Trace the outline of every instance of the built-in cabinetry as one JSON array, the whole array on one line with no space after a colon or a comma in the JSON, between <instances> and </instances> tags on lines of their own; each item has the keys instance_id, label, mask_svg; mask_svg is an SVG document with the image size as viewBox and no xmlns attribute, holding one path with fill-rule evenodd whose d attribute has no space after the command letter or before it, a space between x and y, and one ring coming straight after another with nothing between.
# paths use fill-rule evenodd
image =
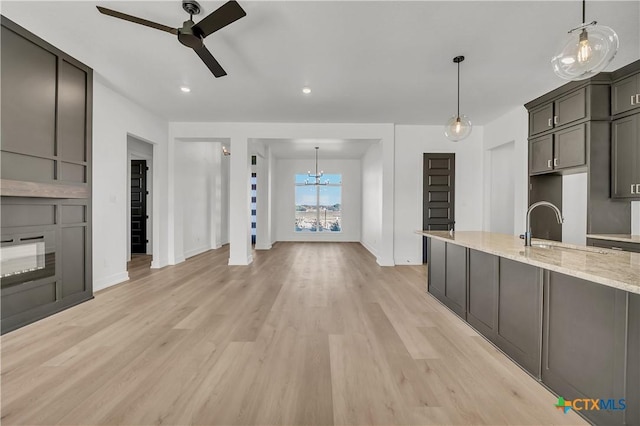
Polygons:
<instances>
[{"instance_id":1,"label":"built-in cabinetry","mask_svg":"<svg viewBox=\"0 0 640 426\"><path fill-rule=\"evenodd\" d=\"M609 249L626 251L640 253L640 243L634 242L629 241L629 242L614 240L603 239L599 238L591 238L587 237L587 245L590 246L605 248Z\"/></svg>"},{"instance_id":2,"label":"built-in cabinetry","mask_svg":"<svg viewBox=\"0 0 640 426\"><path fill-rule=\"evenodd\" d=\"M635 63L614 72L614 77L616 81L612 84L612 115L621 114L634 109L640 108L640 74L636 72L638 71ZM631 76L624 76L631 72Z\"/></svg>"},{"instance_id":3,"label":"built-in cabinetry","mask_svg":"<svg viewBox=\"0 0 640 426\"><path fill-rule=\"evenodd\" d=\"M612 86L612 110L613 114L612 131L611 195L613 198L626 199L640 199L640 61L638 61L613 73L614 82Z\"/></svg>"},{"instance_id":4,"label":"built-in cabinetry","mask_svg":"<svg viewBox=\"0 0 640 426\"><path fill-rule=\"evenodd\" d=\"M540 340L539 336L542 325L542 275L538 268L438 240L430 238L428 247L429 261L428 291L441 301L459 316L478 328L484 335L534 376L540 377Z\"/></svg>"},{"instance_id":5,"label":"built-in cabinetry","mask_svg":"<svg viewBox=\"0 0 640 426\"><path fill-rule=\"evenodd\" d=\"M88 67L2 16L1 35L1 167L0 176L2 253L1 306L2 334L92 297L91 266L91 172L92 70Z\"/></svg>"},{"instance_id":6,"label":"built-in cabinetry","mask_svg":"<svg viewBox=\"0 0 640 426\"><path fill-rule=\"evenodd\" d=\"M529 115L529 204L543 200L549 201L562 209L563 190L562 176L568 174L587 173L587 233L630 233L630 205L613 201L610 192L611 146L611 73L601 73L588 80L568 83L526 104ZM562 227L549 209L536 209L531 214L531 230L534 237L562 241Z\"/></svg>"},{"instance_id":7,"label":"built-in cabinetry","mask_svg":"<svg viewBox=\"0 0 640 426\"><path fill-rule=\"evenodd\" d=\"M567 400L586 398L598 398L619 400L625 398L625 346L627 318L627 292L548 270L545 282L542 375L542 382ZM606 425L623 424L623 410L595 410L584 414L594 423ZM638 405L636 399L632 405Z\"/></svg>"},{"instance_id":8,"label":"built-in cabinetry","mask_svg":"<svg viewBox=\"0 0 640 426\"><path fill-rule=\"evenodd\" d=\"M620 425L640 425L640 295L462 246L435 238L428 238L428 291L473 327L534 377L558 395L570 400L581 398L615 400L615 409L580 411L582 415L595 424ZM464 299L456 296L463 293L468 296L463 311L460 304ZM460 287L460 276L467 276L464 287ZM626 410L618 403L622 398L626 401Z\"/></svg>"}]
</instances>

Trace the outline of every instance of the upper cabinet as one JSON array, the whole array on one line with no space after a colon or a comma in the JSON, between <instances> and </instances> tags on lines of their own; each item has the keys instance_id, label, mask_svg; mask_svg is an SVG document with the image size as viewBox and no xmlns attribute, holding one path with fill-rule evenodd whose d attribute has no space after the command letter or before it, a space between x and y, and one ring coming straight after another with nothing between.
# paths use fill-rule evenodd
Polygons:
<instances>
[{"instance_id":1,"label":"upper cabinet","mask_svg":"<svg viewBox=\"0 0 640 426\"><path fill-rule=\"evenodd\" d=\"M640 74L636 74L616 82L612 86L612 114L615 115L623 113L640 107Z\"/></svg>"},{"instance_id":2,"label":"upper cabinet","mask_svg":"<svg viewBox=\"0 0 640 426\"><path fill-rule=\"evenodd\" d=\"M587 116L586 88L581 88L556 99L543 104L530 110L529 115L529 123L530 135L536 135L569 124L578 120L583 119Z\"/></svg>"},{"instance_id":3,"label":"upper cabinet","mask_svg":"<svg viewBox=\"0 0 640 426\"><path fill-rule=\"evenodd\" d=\"M563 198L563 174L587 173L587 192L586 233L599 233L624 234L630 232L631 217L629 203L620 203L612 193L611 174L617 160L621 171L616 186L618 193L626 192L620 198L631 196L631 189L636 192L636 186L631 187L640 177L635 171L640 163L632 159L637 157L628 147L634 143L630 142L639 131L628 122L611 125L612 83L628 78L630 73L617 77L615 73L601 73L587 80L570 82L526 104L529 116L529 203L544 200L561 203ZM549 212L535 211L530 218L534 237L543 238L562 239L561 227L555 224L555 218L546 216ZM634 112L628 112L618 117L622 118ZM612 125L614 134L612 143Z\"/></svg>"},{"instance_id":4,"label":"upper cabinet","mask_svg":"<svg viewBox=\"0 0 640 426\"><path fill-rule=\"evenodd\" d=\"M76 197L88 198L90 185L90 166L92 91L92 70L88 67L53 46L22 29L2 16L1 37L1 69L2 79L0 100L2 121L1 129L2 151L0 191L2 195L20 195L67 198L71 187ZM28 193L23 193L26 184L29 188Z\"/></svg>"},{"instance_id":5,"label":"upper cabinet","mask_svg":"<svg viewBox=\"0 0 640 426\"><path fill-rule=\"evenodd\" d=\"M617 199L640 199L640 61L636 61L614 72L613 77L614 81L611 87L612 107L613 120L612 124L611 149L611 197Z\"/></svg>"}]
</instances>

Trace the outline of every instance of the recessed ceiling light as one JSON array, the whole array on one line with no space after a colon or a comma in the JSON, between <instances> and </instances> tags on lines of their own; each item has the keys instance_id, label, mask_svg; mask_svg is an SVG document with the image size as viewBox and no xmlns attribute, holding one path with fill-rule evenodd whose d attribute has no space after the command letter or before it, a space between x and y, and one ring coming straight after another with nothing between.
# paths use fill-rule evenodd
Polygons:
<instances>
[{"instance_id":1,"label":"recessed ceiling light","mask_svg":"<svg viewBox=\"0 0 640 426\"><path fill-rule=\"evenodd\" d=\"M191 90L190 88L186 86L182 86L180 89L181 91L185 93L189 93Z\"/></svg>"},{"instance_id":2,"label":"recessed ceiling light","mask_svg":"<svg viewBox=\"0 0 640 426\"><path fill-rule=\"evenodd\" d=\"M302 92L307 95L311 93L311 88L305 86L305 87L302 88Z\"/></svg>"}]
</instances>

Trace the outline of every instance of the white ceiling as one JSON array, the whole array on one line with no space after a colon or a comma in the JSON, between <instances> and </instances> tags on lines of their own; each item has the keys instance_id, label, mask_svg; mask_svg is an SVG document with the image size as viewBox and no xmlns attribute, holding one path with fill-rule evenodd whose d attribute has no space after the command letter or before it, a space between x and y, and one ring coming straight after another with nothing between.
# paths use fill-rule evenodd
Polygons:
<instances>
[{"instance_id":1,"label":"white ceiling","mask_svg":"<svg viewBox=\"0 0 640 426\"><path fill-rule=\"evenodd\" d=\"M567 30L580 23L581 1L406 1L281 1L240 1L248 16L206 38L206 45L230 75L216 80L191 50L179 44L172 35L98 14L97 4L178 28L186 17L179 0L165 1L44 1L0 2L1 13L92 67L101 80L168 121L315 122L441 124L455 112L456 68L451 59L460 53L468 58L461 66L461 112L470 116L474 124L483 124L563 83L552 72L548 61ZM607 70L612 70L640 58L640 0L630 1L587 1L587 18L616 29L622 43L619 53ZM201 1L204 16L220 6L223 2ZM308 84L314 92L304 97L300 89ZM193 92L183 95L178 87L189 85Z\"/></svg>"}]
</instances>

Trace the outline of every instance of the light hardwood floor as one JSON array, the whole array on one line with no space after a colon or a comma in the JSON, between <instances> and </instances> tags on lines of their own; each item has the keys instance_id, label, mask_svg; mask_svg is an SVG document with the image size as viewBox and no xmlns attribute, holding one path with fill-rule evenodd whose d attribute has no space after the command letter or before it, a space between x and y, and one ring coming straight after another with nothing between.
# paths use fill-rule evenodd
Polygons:
<instances>
[{"instance_id":1,"label":"light hardwood floor","mask_svg":"<svg viewBox=\"0 0 640 426\"><path fill-rule=\"evenodd\" d=\"M369 253L356 243L277 243L271 251L258 251L251 267L227 266L228 250L222 249L201 254L179 265L158 270L137 271L134 280L98 293L95 299L2 337L1 424L121 424L320 425L343 424L363 425L426 424L585 424L575 413L564 414L554 407L556 398L425 292L426 268L421 266L379 267Z\"/></svg>"}]
</instances>

